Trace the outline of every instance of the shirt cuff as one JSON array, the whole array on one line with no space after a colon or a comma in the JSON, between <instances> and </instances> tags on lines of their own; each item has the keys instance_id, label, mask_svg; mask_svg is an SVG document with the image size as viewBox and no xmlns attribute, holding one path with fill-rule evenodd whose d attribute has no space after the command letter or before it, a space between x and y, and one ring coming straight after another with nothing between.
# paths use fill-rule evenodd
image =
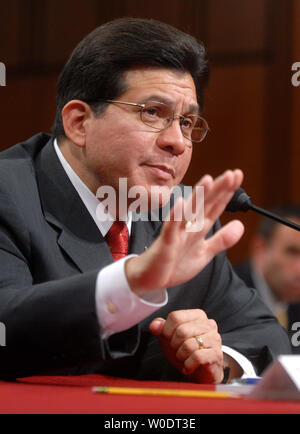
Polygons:
<instances>
[{"instance_id":1,"label":"shirt cuff","mask_svg":"<svg viewBox=\"0 0 300 434\"><path fill-rule=\"evenodd\" d=\"M241 378L246 377L255 377L257 376L254 368L251 362L243 355L237 351L227 346L222 345L222 351L226 354L234 359L240 366L244 372Z\"/></svg>"},{"instance_id":2,"label":"shirt cuff","mask_svg":"<svg viewBox=\"0 0 300 434\"><path fill-rule=\"evenodd\" d=\"M101 338L108 339L111 335L128 329L135 325L168 303L168 298L167 291L160 289L152 291L143 298L141 298L131 291L125 273L125 264L126 260L137 255L129 255L124 258L115 262L104 268L98 274L96 284L96 310L101 331Z\"/></svg>"}]
</instances>

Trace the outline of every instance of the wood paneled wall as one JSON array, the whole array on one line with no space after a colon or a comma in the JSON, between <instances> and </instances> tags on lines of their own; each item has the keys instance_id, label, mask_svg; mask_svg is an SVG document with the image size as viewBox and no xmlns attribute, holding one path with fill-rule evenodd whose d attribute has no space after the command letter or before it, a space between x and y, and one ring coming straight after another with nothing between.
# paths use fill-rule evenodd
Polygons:
<instances>
[{"instance_id":1,"label":"wood paneled wall","mask_svg":"<svg viewBox=\"0 0 300 434\"><path fill-rule=\"evenodd\" d=\"M290 197L300 203L300 84L296 87L292 87L291 92L291 114L290 127L291 135L290 139L291 153L291 159L289 184L291 190ZM296 0L293 0L293 4L292 33L292 62L300 62L300 2Z\"/></svg>"},{"instance_id":2,"label":"wood paneled wall","mask_svg":"<svg viewBox=\"0 0 300 434\"><path fill-rule=\"evenodd\" d=\"M291 63L300 60L300 0L153 0L149 2L137 0L11 0L0 5L0 61L5 63L7 70L7 87L0 87L0 119L1 125L0 150L41 131L50 131L55 113L55 90L57 77L66 59L79 41L96 26L115 18L123 16L147 17L162 20L190 33L204 42L207 48L212 68L210 84L206 94L205 116L209 122L211 129L208 139L195 149L193 161L184 181L189 185L193 184L205 173L216 175L227 168L241 167L245 174L244 186L257 205L268 207L284 201L300 201L300 124L300 87L291 86ZM242 241L230 251L229 255L233 261L246 258L249 238L255 229L259 217L248 212L239 216L246 225L246 233ZM227 222L232 216L224 215L222 221Z\"/></svg>"}]
</instances>

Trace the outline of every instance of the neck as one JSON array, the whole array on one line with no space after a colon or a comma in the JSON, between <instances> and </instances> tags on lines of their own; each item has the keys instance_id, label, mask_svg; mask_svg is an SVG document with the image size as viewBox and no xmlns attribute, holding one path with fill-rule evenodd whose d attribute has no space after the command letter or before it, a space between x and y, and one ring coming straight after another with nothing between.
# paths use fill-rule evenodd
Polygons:
<instances>
[{"instance_id":1,"label":"neck","mask_svg":"<svg viewBox=\"0 0 300 434\"><path fill-rule=\"evenodd\" d=\"M60 150L64 158L76 174L81 180L89 189L95 196L100 185L93 179L92 173L85 168L85 161L84 156L85 148L77 146L68 139L66 138L59 141L58 145Z\"/></svg>"}]
</instances>

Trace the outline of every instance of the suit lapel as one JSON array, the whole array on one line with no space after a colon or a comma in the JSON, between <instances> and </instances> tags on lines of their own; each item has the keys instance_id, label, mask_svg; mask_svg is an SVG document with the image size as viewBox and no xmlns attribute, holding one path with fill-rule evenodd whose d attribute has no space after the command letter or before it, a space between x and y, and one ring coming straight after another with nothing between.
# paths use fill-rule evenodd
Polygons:
<instances>
[{"instance_id":1,"label":"suit lapel","mask_svg":"<svg viewBox=\"0 0 300 434\"><path fill-rule=\"evenodd\" d=\"M36 160L36 171L42 206L45 218L58 231L58 243L61 248L76 265L80 271L84 272L103 267L114 262L107 244L95 223L69 179L61 165L55 152L53 145L53 138L43 148ZM161 221L139 221L133 221L130 239L129 253L140 254L144 252L152 243L158 234L161 226Z\"/></svg>"},{"instance_id":2,"label":"suit lapel","mask_svg":"<svg viewBox=\"0 0 300 434\"><path fill-rule=\"evenodd\" d=\"M81 209L78 210L77 204L74 205L64 224L62 224L53 217L53 215L46 213L45 217L48 222L56 227L59 233L58 238L58 244L61 248L72 260L76 264L80 271L84 272L103 267L113 262L112 257L106 242L99 231L92 218L83 214L80 215ZM75 218L76 212L81 225L79 226Z\"/></svg>"},{"instance_id":3,"label":"suit lapel","mask_svg":"<svg viewBox=\"0 0 300 434\"><path fill-rule=\"evenodd\" d=\"M53 146L52 138L45 146L36 160L36 171L42 206L45 218L58 231L58 243L61 248L82 272L88 271L105 266L113 261L108 246L95 223L66 174L59 161Z\"/></svg>"}]
</instances>

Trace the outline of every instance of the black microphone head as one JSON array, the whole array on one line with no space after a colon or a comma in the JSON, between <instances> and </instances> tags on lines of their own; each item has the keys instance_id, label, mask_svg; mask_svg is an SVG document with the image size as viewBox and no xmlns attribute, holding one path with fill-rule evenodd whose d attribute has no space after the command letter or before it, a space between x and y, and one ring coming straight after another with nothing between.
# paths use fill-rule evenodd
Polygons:
<instances>
[{"instance_id":1,"label":"black microphone head","mask_svg":"<svg viewBox=\"0 0 300 434\"><path fill-rule=\"evenodd\" d=\"M235 192L232 198L228 204L225 209L226 211L235 212L241 211L245 212L249 210L251 207L252 203L251 199L247 194L242 188L238 188Z\"/></svg>"}]
</instances>

